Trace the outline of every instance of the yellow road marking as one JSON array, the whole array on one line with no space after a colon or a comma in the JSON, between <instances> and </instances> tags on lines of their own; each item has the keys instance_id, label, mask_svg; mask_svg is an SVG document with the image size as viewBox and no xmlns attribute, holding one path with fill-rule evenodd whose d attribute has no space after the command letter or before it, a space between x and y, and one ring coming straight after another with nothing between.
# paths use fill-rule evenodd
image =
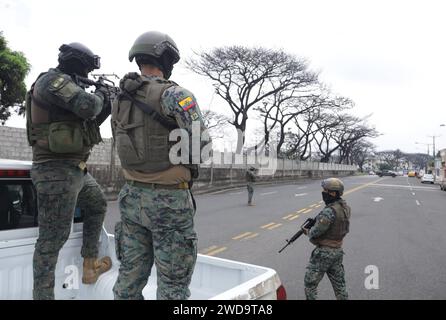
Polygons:
<instances>
[{"instance_id":1,"label":"yellow road marking","mask_svg":"<svg viewBox=\"0 0 446 320\"><path fill-rule=\"evenodd\" d=\"M245 240L253 238L258 236L260 234L258 233L254 233L250 235L251 236L246 237L243 239L241 240Z\"/></svg>"},{"instance_id":2,"label":"yellow road marking","mask_svg":"<svg viewBox=\"0 0 446 320\"><path fill-rule=\"evenodd\" d=\"M259 227L262 228L264 229L269 227L275 224L273 221L272 223L270 223L266 225Z\"/></svg>"},{"instance_id":3,"label":"yellow road marking","mask_svg":"<svg viewBox=\"0 0 446 320\"><path fill-rule=\"evenodd\" d=\"M317 204L313 204L308 207L313 208L316 206L317 206Z\"/></svg>"},{"instance_id":4,"label":"yellow road marking","mask_svg":"<svg viewBox=\"0 0 446 320\"><path fill-rule=\"evenodd\" d=\"M270 227L267 228L270 230L272 230L282 225L283 224L277 223L279 224L276 224Z\"/></svg>"},{"instance_id":5,"label":"yellow road marking","mask_svg":"<svg viewBox=\"0 0 446 320\"><path fill-rule=\"evenodd\" d=\"M212 251L213 250L217 248L217 246L215 245L210 247L209 247L205 249L202 251L203 253Z\"/></svg>"},{"instance_id":6,"label":"yellow road marking","mask_svg":"<svg viewBox=\"0 0 446 320\"><path fill-rule=\"evenodd\" d=\"M211 256L226 250L227 248L228 247L223 247L218 249L217 249L207 253L206 255L207 255Z\"/></svg>"},{"instance_id":7,"label":"yellow road marking","mask_svg":"<svg viewBox=\"0 0 446 320\"><path fill-rule=\"evenodd\" d=\"M242 238L251 234L253 232L246 232L244 233L243 233L239 235L232 238L233 240L237 240Z\"/></svg>"},{"instance_id":8,"label":"yellow road marking","mask_svg":"<svg viewBox=\"0 0 446 320\"><path fill-rule=\"evenodd\" d=\"M289 219L291 221L298 218L300 215L297 215Z\"/></svg>"},{"instance_id":9,"label":"yellow road marking","mask_svg":"<svg viewBox=\"0 0 446 320\"><path fill-rule=\"evenodd\" d=\"M376 180L376 181L365 184L349 190L345 192L344 191L344 195L346 195L359 190L364 188L370 185L375 184L375 183L380 181L384 179L385 178L383 178Z\"/></svg>"},{"instance_id":10,"label":"yellow road marking","mask_svg":"<svg viewBox=\"0 0 446 320\"><path fill-rule=\"evenodd\" d=\"M303 212L304 214L307 213L311 212L312 210L313 209L309 209Z\"/></svg>"},{"instance_id":11,"label":"yellow road marking","mask_svg":"<svg viewBox=\"0 0 446 320\"><path fill-rule=\"evenodd\" d=\"M306 210L307 210L307 208L303 208L303 209L296 211L296 213L300 213Z\"/></svg>"},{"instance_id":12,"label":"yellow road marking","mask_svg":"<svg viewBox=\"0 0 446 320\"><path fill-rule=\"evenodd\" d=\"M315 208L321 207L320 203L319 205L315 206Z\"/></svg>"},{"instance_id":13,"label":"yellow road marking","mask_svg":"<svg viewBox=\"0 0 446 320\"><path fill-rule=\"evenodd\" d=\"M286 216L281 219L287 219L293 216L295 214L290 214Z\"/></svg>"}]
</instances>

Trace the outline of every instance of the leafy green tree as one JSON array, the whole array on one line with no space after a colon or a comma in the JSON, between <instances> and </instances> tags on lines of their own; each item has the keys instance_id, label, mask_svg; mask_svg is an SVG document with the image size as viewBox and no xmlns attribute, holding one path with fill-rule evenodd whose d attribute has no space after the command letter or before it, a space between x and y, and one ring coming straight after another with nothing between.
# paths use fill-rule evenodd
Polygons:
<instances>
[{"instance_id":1,"label":"leafy green tree","mask_svg":"<svg viewBox=\"0 0 446 320\"><path fill-rule=\"evenodd\" d=\"M26 91L26 87L24 80L30 69L30 65L22 52L14 51L7 47L7 42L1 31L0 34L0 122L2 126L11 115L10 109L14 109L19 114L24 114L24 102Z\"/></svg>"}]
</instances>

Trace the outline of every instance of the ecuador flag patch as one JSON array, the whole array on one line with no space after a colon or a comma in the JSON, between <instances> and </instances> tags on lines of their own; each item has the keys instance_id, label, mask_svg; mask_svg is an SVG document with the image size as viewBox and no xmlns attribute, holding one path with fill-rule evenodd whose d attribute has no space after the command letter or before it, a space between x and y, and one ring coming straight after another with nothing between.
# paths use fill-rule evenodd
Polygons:
<instances>
[{"instance_id":1,"label":"ecuador flag patch","mask_svg":"<svg viewBox=\"0 0 446 320\"><path fill-rule=\"evenodd\" d=\"M196 105L196 102L191 98L193 97L186 97L186 98L180 101L179 104L185 112L192 108Z\"/></svg>"}]
</instances>

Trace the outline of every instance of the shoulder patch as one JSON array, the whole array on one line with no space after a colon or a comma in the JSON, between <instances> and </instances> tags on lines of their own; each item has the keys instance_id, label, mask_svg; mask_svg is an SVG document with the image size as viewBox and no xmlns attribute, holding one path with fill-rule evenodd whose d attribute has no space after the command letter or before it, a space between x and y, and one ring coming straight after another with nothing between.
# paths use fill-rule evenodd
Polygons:
<instances>
[{"instance_id":1,"label":"shoulder patch","mask_svg":"<svg viewBox=\"0 0 446 320\"><path fill-rule=\"evenodd\" d=\"M195 112L191 114L191 117L193 121L197 120L199 118L199 114L198 116L197 112Z\"/></svg>"},{"instance_id":2,"label":"shoulder patch","mask_svg":"<svg viewBox=\"0 0 446 320\"><path fill-rule=\"evenodd\" d=\"M58 77L54 80L51 82L51 86L56 89L59 88L64 82L66 80L62 77L60 76Z\"/></svg>"},{"instance_id":3,"label":"shoulder patch","mask_svg":"<svg viewBox=\"0 0 446 320\"><path fill-rule=\"evenodd\" d=\"M182 107L183 111L187 111L192 108L196 105L196 103L193 99L193 98L189 96L179 102L179 105Z\"/></svg>"},{"instance_id":4,"label":"shoulder patch","mask_svg":"<svg viewBox=\"0 0 446 320\"><path fill-rule=\"evenodd\" d=\"M329 224L330 222L327 218L323 217L322 216L319 220L320 223L323 224Z\"/></svg>"}]
</instances>

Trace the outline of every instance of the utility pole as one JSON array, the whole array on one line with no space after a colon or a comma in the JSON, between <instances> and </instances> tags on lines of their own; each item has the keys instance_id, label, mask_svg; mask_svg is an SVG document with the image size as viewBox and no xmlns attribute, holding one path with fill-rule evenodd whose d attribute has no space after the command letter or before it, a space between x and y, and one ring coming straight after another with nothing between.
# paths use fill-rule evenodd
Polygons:
<instances>
[{"instance_id":1,"label":"utility pole","mask_svg":"<svg viewBox=\"0 0 446 320\"><path fill-rule=\"evenodd\" d=\"M441 137L439 136L431 135L433 136L429 136L427 137L432 137L433 141L433 158L435 162L435 155L436 157L435 150L435 138L437 137Z\"/></svg>"}]
</instances>

